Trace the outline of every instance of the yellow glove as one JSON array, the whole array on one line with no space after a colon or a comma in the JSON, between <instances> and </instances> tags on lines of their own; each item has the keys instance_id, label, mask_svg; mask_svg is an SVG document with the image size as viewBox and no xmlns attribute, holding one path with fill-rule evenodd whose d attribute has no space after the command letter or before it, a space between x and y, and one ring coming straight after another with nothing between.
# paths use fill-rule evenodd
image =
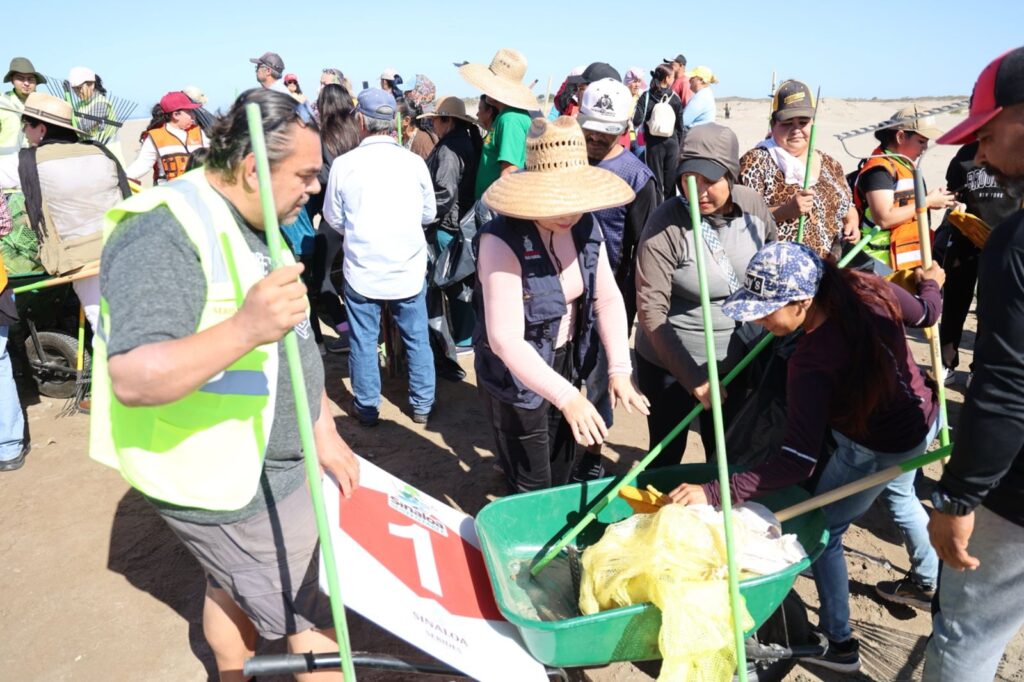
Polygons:
<instances>
[{"instance_id":1,"label":"yellow glove","mask_svg":"<svg viewBox=\"0 0 1024 682\"><path fill-rule=\"evenodd\" d=\"M619 490L618 495L628 503L635 513L655 513L663 506L671 502L670 498L662 493L652 486L648 485L646 490L641 490L635 487L628 485Z\"/></svg>"},{"instance_id":2,"label":"yellow glove","mask_svg":"<svg viewBox=\"0 0 1024 682\"><path fill-rule=\"evenodd\" d=\"M991 232L991 228L985 221L971 213L954 211L949 213L947 217L950 223L959 230L978 248L982 248L986 242Z\"/></svg>"}]
</instances>

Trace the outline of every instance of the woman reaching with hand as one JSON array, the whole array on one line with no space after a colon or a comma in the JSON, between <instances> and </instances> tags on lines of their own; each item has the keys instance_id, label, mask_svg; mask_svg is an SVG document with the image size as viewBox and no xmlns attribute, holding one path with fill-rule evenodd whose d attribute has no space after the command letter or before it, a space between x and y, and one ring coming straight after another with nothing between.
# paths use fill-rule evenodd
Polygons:
<instances>
[{"instance_id":1,"label":"woman reaching with hand","mask_svg":"<svg viewBox=\"0 0 1024 682\"><path fill-rule=\"evenodd\" d=\"M628 185L614 174L588 164L584 136L575 119L562 116L553 122L535 118L527 135L526 171L503 176L489 187L482 199L498 216L483 227L477 239L478 277L474 295L478 323L474 332L475 367L482 400L494 433L498 458L512 492L523 492L565 484L573 472L577 443L586 446L603 442L608 430L595 408L580 392L580 381L591 373L596 357L596 331L609 356L609 392L612 402L647 414L647 401L632 385L625 307L606 254L601 231L591 212L628 203L634 196Z\"/></svg>"}]
</instances>

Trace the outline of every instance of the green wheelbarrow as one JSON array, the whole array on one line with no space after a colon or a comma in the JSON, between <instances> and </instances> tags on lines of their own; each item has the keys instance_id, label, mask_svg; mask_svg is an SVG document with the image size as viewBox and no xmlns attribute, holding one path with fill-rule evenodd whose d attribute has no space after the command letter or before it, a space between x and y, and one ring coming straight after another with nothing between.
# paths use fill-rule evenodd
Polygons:
<instances>
[{"instance_id":1,"label":"green wheelbarrow","mask_svg":"<svg viewBox=\"0 0 1024 682\"><path fill-rule=\"evenodd\" d=\"M545 665L565 668L599 666L618 661L646 661L660 659L658 636L661 625L661 611L649 603L583 616L578 612L578 554L600 539L607 525L627 518L634 512L623 499L613 499L567 550L535 578L529 576L531 562L586 513L592 504L614 483L614 479L604 479L502 498L489 504L476 516L476 527L496 601L504 617L518 628L528 652ZM822 512L818 509L781 524L785 533L796 534L809 557L781 571L740 581L740 590L756 627L747 633L747 659L758 680L781 679L799 657L823 654L822 642L812 643L805 608L791 588L798 574L820 555L829 539ZM664 492L683 482L704 483L717 477L714 465L698 464L662 468L641 473L636 485L642 489L649 484ZM803 488L790 487L756 499L774 512L810 497Z\"/></svg>"}]
</instances>

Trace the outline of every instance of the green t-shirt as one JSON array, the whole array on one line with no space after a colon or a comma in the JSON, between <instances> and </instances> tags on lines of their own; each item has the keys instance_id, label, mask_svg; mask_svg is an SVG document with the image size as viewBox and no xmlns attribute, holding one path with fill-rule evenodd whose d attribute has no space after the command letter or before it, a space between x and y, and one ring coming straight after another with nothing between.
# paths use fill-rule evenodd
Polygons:
<instances>
[{"instance_id":1,"label":"green t-shirt","mask_svg":"<svg viewBox=\"0 0 1024 682\"><path fill-rule=\"evenodd\" d=\"M505 162L520 168L525 167L526 147L526 139L531 123L531 119L528 113L520 109L506 108L495 119L493 128L484 143L476 178L475 198L479 199L490 185L500 177L501 171L500 163Z\"/></svg>"}]
</instances>

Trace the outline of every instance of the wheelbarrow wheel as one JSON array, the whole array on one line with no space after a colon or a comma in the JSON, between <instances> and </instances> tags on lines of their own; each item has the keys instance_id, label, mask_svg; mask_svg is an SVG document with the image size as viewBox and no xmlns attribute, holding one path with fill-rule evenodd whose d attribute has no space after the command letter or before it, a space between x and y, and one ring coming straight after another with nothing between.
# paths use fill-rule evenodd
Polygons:
<instances>
[{"instance_id":1,"label":"wheelbarrow wheel","mask_svg":"<svg viewBox=\"0 0 1024 682\"><path fill-rule=\"evenodd\" d=\"M791 591L783 601L781 605L764 623L755 634L757 641L766 644L779 644L785 647L806 644L812 637L805 604L795 591ZM760 682L781 682L797 663L793 657L768 661L748 661L748 679Z\"/></svg>"},{"instance_id":2,"label":"wheelbarrow wheel","mask_svg":"<svg viewBox=\"0 0 1024 682\"><path fill-rule=\"evenodd\" d=\"M73 337L58 332L38 332L37 337L44 357L40 357L32 337L28 337L25 342L25 351L40 394L47 397L57 399L68 399L76 394L76 370L78 343ZM87 352L83 362L83 376L89 377L91 362ZM39 368L37 364L47 364L61 369L53 369Z\"/></svg>"}]
</instances>

